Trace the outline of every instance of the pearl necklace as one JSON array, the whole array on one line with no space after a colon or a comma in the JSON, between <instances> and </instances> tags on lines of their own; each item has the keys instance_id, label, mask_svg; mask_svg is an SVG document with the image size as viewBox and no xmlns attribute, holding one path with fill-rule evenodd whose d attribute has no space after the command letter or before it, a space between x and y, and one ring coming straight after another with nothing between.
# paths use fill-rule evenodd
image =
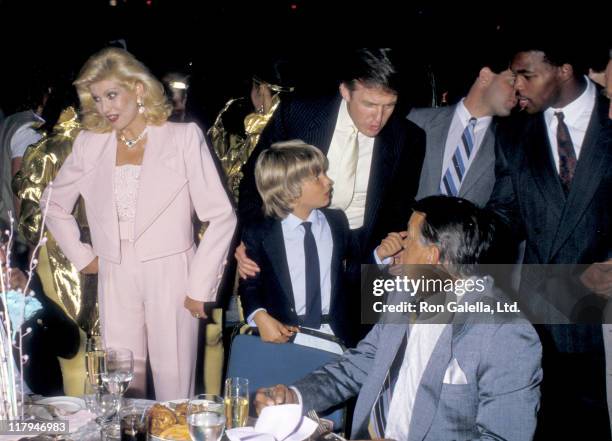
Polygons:
<instances>
[{"instance_id":1,"label":"pearl necklace","mask_svg":"<svg viewBox=\"0 0 612 441\"><path fill-rule=\"evenodd\" d=\"M134 139L127 139L123 133L121 134L120 135L119 139L125 144L128 149L132 149L135 145L145 137L147 130L146 126L145 128L141 133L141 134Z\"/></svg>"}]
</instances>

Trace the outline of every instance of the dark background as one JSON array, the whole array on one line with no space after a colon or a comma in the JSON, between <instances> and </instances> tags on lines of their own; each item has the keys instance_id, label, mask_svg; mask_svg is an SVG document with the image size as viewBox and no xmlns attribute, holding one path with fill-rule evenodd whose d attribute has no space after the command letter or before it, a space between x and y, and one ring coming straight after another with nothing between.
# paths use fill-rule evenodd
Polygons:
<instances>
[{"instance_id":1,"label":"dark background","mask_svg":"<svg viewBox=\"0 0 612 441\"><path fill-rule=\"evenodd\" d=\"M394 47L401 58L407 91L405 103L427 106L432 104L432 75L436 85L436 100L444 90L451 90L451 99L459 97L474 79L478 68L491 57L507 57L513 42L527 36L570 36L561 43L583 47L595 66L607 61L607 50L612 44L612 2L582 2L573 4L557 2L456 2L450 5L439 1L414 1L280 0L224 1L146 0L116 0L116 7L107 0L59 1L0 0L0 106L7 115L19 104L29 83L37 76L74 76L87 57L113 40L124 39L128 49L158 76L175 69L191 73L193 87L190 95L200 108L204 123L208 124L227 99L247 93L253 65L266 53L293 59L299 90L306 92L335 91L340 56L355 47Z\"/></svg>"}]
</instances>

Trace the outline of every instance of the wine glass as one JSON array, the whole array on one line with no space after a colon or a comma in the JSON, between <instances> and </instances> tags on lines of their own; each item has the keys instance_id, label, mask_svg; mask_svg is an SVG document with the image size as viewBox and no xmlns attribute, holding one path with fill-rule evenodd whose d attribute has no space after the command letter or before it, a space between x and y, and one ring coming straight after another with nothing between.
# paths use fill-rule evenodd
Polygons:
<instances>
[{"instance_id":1,"label":"wine glass","mask_svg":"<svg viewBox=\"0 0 612 441\"><path fill-rule=\"evenodd\" d=\"M105 352L105 368L101 375L102 382L106 390L118 398L117 412L116 419L118 419L118 413L121 407L124 393L128 388L134 374L134 365L133 354L131 350L124 348L108 348Z\"/></svg>"},{"instance_id":2,"label":"wine glass","mask_svg":"<svg viewBox=\"0 0 612 441\"><path fill-rule=\"evenodd\" d=\"M91 393L101 391L103 387L102 374L105 370L105 352L103 342L101 336L92 336L87 339L85 356L86 366L86 371L85 394L88 394L88 390L93 389Z\"/></svg>"},{"instance_id":3,"label":"wine glass","mask_svg":"<svg viewBox=\"0 0 612 441\"><path fill-rule=\"evenodd\" d=\"M186 416L187 424L192 441L219 441L224 433L226 419L223 413L224 406L222 400L219 396L207 394L198 395L190 400L188 404Z\"/></svg>"}]
</instances>

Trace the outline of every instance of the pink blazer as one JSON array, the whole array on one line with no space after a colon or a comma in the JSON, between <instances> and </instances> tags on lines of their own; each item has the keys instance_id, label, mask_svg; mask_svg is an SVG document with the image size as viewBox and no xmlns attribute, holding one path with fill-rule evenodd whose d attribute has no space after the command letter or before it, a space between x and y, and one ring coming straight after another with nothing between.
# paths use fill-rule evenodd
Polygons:
<instances>
[{"instance_id":1,"label":"pink blazer","mask_svg":"<svg viewBox=\"0 0 612 441\"><path fill-rule=\"evenodd\" d=\"M134 243L137 255L142 262L183 252L194 246L192 217L194 210L201 221L210 223L190 265L187 295L199 301L214 301L236 224L236 216L221 181L203 134L196 124L168 123L161 126L149 126L139 185L134 226ZM40 202L44 211L51 185L52 190L48 208L46 224L68 258L81 270L97 256L116 263L121 261L119 227L113 184L117 144L115 132L99 134L83 130L75 140L72 152L67 158L53 182L45 191ZM84 197L93 248L81 242L78 226L71 213L79 195Z\"/></svg>"}]
</instances>

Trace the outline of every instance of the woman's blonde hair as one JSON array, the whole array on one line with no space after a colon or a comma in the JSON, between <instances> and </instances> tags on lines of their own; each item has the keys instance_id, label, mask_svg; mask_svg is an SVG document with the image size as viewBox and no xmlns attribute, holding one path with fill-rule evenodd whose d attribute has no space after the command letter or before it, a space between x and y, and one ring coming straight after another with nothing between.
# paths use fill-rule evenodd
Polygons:
<instances>
[{"instance_id":1,"label":"woman's blonde hair","mask_svg":"<svg viewBox=\"0 0 612 441\"><path fill-rule=\"evenodd\" d=\"M255 176L257 189L263 200L264 215L284 220L293 209L293 204L301 195L302 184L306 179L315 177L327 170L329 161L319 149L300 140L292 140L283 142L274 143L269 149L263 151L258 157L255 168Z\"/></svg>"},{"instance_id":2,"label":"woman's blonde hair","mask_svg":"<svg viewBox=\"0 0 612 441\"><path fill-rule=\"evenodd\" d=\"M158 125L163 124L171 113L172 107L165 95L163 86L149 71L143 64L127 51L117 48L106 48L91 56L82 68L77 79L73 82L79 96L81 107L82 124L84 128L96 132L107 132L111 130L111 126L107 119L97 111L89 87L93 83L104 80L113 80L117 82L123 87L133 92L139 82L145 90L142 97L145 110L144 114L147 124Z\"/></svg>"}]
</instances>

